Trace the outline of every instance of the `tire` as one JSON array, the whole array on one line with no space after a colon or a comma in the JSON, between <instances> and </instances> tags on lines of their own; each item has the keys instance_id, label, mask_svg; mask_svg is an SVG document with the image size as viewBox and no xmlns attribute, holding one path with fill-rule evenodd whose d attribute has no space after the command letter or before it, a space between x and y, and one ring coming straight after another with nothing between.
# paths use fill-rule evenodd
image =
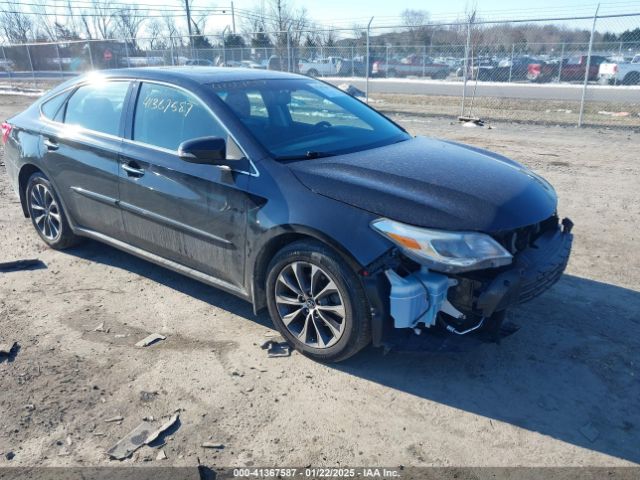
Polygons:
<instances>
[{"instance_id":1,"label":"tire","mask_svg":"<svg viewBox=\"0 0 640 480\"><path fill-rule=\"evenodd\" d=\"M432 75L432 79L436 79L441 80L445 79L448 77L449 73L448 71L441 71Z\"/></svg>"},{"instance_id":2,"label":"tire","mask_svg":"<svg viewBox=\"0 0 640 480\"><path fill-rule=\"evenodd\" d=\"M307 75L314 78L319 76L319 72L315 69L310 69L309 71L308 69Z\"/></svg>"},{"instance_id":3,"label":"tire","mask_svg":"<svg viewBox=\"0 0 640 480\"><path fill-rule=\"evenodd\" d=\"M30 217L33 225L40 238L51 248L61 250L78 244L81 239L73 233L59 198L52 185L45 175L40 172L36 172L28 180L25 193L25 199Z\"/></svg>"},{"instance_id":4,"label":"tire","mask_svg":"<svg viewBox=\"0 0 640 480\"><path fill-rule=\"evenodd\" d=\"M631 72L626 75L625 76L622 83L624 85L635 85L640 84L640 72Z\"/></svg>"},{"instance_id":5,"label":"tire","mask_svg":"<svg viewBox=\"0 0 640 480\"><path fill-rule=\"evenodd\" d=\"M367 345L371 338L371 323L370 312L362 284L353 269L334 251L320 242L307 240L292 243L278 252L269 264L266 285L268 309L275 326L292 347L308 357L321 362L337 362L349 358Z\"/></svg>"},{"instance_id":6,"label":"tire","mask_svg":"<svg viewBox=\"0 0 640 480\"><path fill-rule=\"evenodd\" d=\"M396 70L395 69L391 69L387 72L386 77L389 78L398 78L398 74Z\"/></svg>"}]
</instances>

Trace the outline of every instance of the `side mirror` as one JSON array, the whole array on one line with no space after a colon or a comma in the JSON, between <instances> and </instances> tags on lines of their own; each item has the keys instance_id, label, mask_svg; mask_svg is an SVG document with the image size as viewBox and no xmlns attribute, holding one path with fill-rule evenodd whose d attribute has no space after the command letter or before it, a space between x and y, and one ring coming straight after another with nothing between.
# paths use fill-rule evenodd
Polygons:
<instances>
[{"instance_id":1,"label":"side mirror","mask_svg":"<svg viewBox=\"0 0 640 480\"><path fill-rule=\"evenodd\" d=\"M226 143L223 138L215 137L201 137L188 140L181 143L178 149L178 154L182 160L192 163L218 165L224 165L226 158Z\"/></svg>"}]
</instances>

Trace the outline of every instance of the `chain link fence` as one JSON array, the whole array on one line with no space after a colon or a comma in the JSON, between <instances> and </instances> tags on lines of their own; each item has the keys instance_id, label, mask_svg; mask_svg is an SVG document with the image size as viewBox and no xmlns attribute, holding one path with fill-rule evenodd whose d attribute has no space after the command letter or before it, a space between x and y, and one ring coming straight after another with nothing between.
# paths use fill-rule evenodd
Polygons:
<instances>
[{"instance_id":1,"label":"chain link fence","mask_svg":"<svg viewBox=\"0 0 640 480\"><path fill-rule=\"evenodd\" d=\"M502 21L469 21L397 27L367 27L347 29L323 29L233 34L225 31L217 35L78 41L0 46L0 84L12 88L47 88L65 79L90 70L158 66L218 66L288 71L323 79L337 85L350 84L361 90L368 101L383 111L414 115L547 124L605 126L640 129L640 13L589 17Z\"/></svg>"}]
</instances>

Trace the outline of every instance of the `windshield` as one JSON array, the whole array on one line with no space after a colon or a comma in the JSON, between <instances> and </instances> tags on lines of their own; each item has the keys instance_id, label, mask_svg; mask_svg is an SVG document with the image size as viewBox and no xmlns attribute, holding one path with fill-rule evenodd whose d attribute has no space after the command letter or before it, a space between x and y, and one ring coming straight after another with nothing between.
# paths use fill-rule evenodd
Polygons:
<instances>
[{"instance_id":1,"label":"windshield","mask_svg":"<svg viewBox=\"0 0 640 480\"><path fill-rule=\"evenodd\" d=\"M340 90L319 81L303 78L228 82L222 82L211 85L216 93L251 132L262 146L275 158L280 160L323 157L371 149L408 139L409 135L386 118Z\"/></svg>"}]
</instances>

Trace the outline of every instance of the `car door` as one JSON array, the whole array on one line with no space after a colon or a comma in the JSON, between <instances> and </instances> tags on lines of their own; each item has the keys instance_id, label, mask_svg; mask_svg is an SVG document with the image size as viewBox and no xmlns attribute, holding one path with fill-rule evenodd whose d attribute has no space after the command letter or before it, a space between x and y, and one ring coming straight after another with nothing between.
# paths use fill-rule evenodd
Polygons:
<instances>
[{"instance_id":1,"label":"car door","mask_svg":"<svg viewBox=\"0 0 640 480\"><path fill-rule=\"evenodd\" d=\"M231 170L217 166L185 162L178 156L178 146L185 140L207 136L224 137L227 141L227 152L231 155L242 156L225 129L205 104L190 92L170 85L148 82L143 82L139 85L136 98L132 98L133 114L120 159L120 200L128 242L137 247L211 276L239 288L243 287L246 212L248 172Z\"/></svg>"},{"instance_id":2,"label":"car door","mask_svg":"<svg viewBox=\"0 0 640 480\"><path fill-rule=\"evenodd\" d=\"M59 193L70 216L78 227L120 239L124 238L124 227L122 215L117 205L118 191L118 159L122 142L123 122L123 112L131 82L123 80L86 83L80 86L67 96L65 103L55 112L51 112L51 120L43 122L41 132L44 154L43 163Z\"/></svg>"}]
</instances>

